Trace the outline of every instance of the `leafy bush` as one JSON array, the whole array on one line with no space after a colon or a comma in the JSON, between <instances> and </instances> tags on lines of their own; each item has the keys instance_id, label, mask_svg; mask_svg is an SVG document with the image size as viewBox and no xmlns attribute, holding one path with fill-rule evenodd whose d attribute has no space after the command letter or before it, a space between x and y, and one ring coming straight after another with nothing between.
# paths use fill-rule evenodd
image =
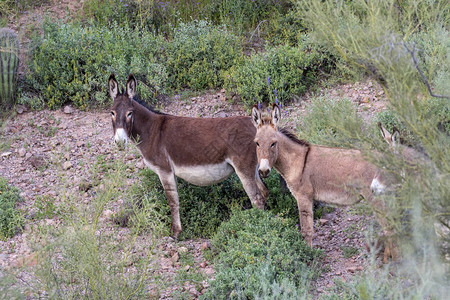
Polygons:
<instances>
[{"instance_id":1,"label":"leafy bush","mask_svg":"<svg viewBox=\"0 0 450 300\"><path fill-rule=\"evenodd\" d=\"M222 24L226 25L240 33L244 30L254 29L260 21L274 19L288 10L291 5L290 1L284 0L249 1L245 0L238 0L234 1L220 0L178 1L173 0L165 1L141 0L110 0L106 1L94 0L87 0L84 5L83 10L83 17L91 18L100 24L105 25L113 23L124 24L150 30L155 30L159 33L170 34L172 29L171 25L177 26L180 23L189 22L193 20L210 20L215 24Z\"/></svg>"},{"instance_id":2,"label":"leafy bush","mask_svg":"<svg viewBox=\"0 0 450 300\"><path fill-rule=\"evenodd\" d=\"M107 78L113 71L121 81L127 79L128 73L132 73L142 82L138 86L138 91L144 99L154 99L157 93L162 92L167 76L165 67L158 62L157 55L163 44L162 38L158 38L147 32L138 32L126 27L120 28L115 26L111 29L92 25L84 27L72 24L65 24L59 25L46 22L44 26L44 37L37 45L33 52L30 64L30 73L27 78L29 85L42 94L49 108L54 109L69 101L73 102L77 107L83 109L90 105L101 105L108 102L109 96L107 92Z\"/></svg>"},{"instance_id":3,"label":"leafy bush","mask_svg":"<svg viewBox=\"0 0 450 300\"><path fill-rule=\"evenodd\" d=\"M297 128L299 137L306 140L311 143L315 144L333 146L350 146L355 147L349 139L349 136L357 136L361 135L363 120L357 115L355 106L349 99L335 100L330 100L323 97L313 98L307 109L307 115L300 119Z\"/></svg>"},{"instance_id":4,"label":"leafy bush","mask_svg":"<svg viewBox=\"0 0 450 300\"><path fill-rule=\"evenodd\" d=\"M180 205L180 217L183 229L180 238L209 237L215 234L217 228L223 221L228 219L233 206L250 208L251 204L237 176L233 175L232 177L218 184L205 187L199 187L190 184L181 179L178 179L178 190ZM141 188L136 192L134 197L135 205L139 206L148 199L157 203L156 207L161 214L166 216L167 228L170 228L170 214L168 202L161 184L157 175L149 170L143 170L142 175Z\"/></svg>"},{"instance_id":5,"label":"leafy bush","mask_svg":"<svg viewBox=\"0 0 450 300\"><path fill-rule=\"evenodd\" d=\"M259 102L271 103L275 102L275 98L281 102L291 99L294 95L303 94L309 86L315 82L319 69L325 64L324 57L318 51L285 45L275 48L269 48L266 52L253 55L247 59L242 65L237 65L230 70L225 82L225 88L240 95L241 99L247 107L251 107L254 103Z\"/></svg>"},{"instance_id":6,"label":"leafy bush","mask_svg":"<svg viewBox=\"0 0 450 300\"><path fill-rule=\"evenodd\" d=\"M273 287L278 286L278 292L288 295L290 289L302 289L306 281L318 275L307 265L311 265L318 256L320 252L309 247L304 241L292 220L277 216L270 212L257 209L241 211L234 211L229 221L223 223L218 229L216 234L211 241L212 253L217 254L214 259L217 272L204 299L218 298L223 299L235 298L254 299L259 295L275 295L275 291L268 291L267 283Z\"/></svg>"},{"instance_id":7,"label":"leafy bush","mask_svg":"<svg viewBox=\"0 0 450 300\"><path fill-rule=\"evenodd\" d=\"M240 39L233 34L227 31L225 27L215 27L206 21L193 21L189 23L181 23L177 28L172 41L167 46L167 60L166 65L169 75L169 86L174 89L189 88L195 90L200 90L208 88L217 88L223 85L225 72L235 64L239 64L242 59Z\"/></svg>"},{"instance_id":8,"label":"leafy bush","mask_svg":"<svg viewBox=\"0 0 450 300\"><path fill-rule=\"evenodd\" d=\"M234 174L228 179L218 184L204 187L199 187L188 183L182 179L178 179L178 189L180 205L180 215L183 231L179 238L212 237L221 223L228 220L233 208L251 208L251 203L238 177ZM170 228L171 217L168 203L164 191L157 175L148 169L141 171L140 182L131 189L130 197L131 203L130 207L122 212L116 222L124 226L135 228L140 224L139 230L145 230L147 222L151 223L158 219L166 223L166 228ZM283 193L277 172L273 172L265 181L270 193L265 207L274 213L289 218L294 222L298 222L298 210L296 201L289 192Z\"/></svg>"},{"instance_id":9,"label":"leafy bush","mask_svg":"<svg viewBox=\"0 0 450 300\"><path fill-rule=\"evenodd\" d=\"M20 211L16 207L17 202L22 201L22 199L19 194L19 192L16 188L9 186L7 180L1 177L0 178L0 240L5 240L13 236L22 230L24 223L24 219Z\"/></svg>"}]
</instances>

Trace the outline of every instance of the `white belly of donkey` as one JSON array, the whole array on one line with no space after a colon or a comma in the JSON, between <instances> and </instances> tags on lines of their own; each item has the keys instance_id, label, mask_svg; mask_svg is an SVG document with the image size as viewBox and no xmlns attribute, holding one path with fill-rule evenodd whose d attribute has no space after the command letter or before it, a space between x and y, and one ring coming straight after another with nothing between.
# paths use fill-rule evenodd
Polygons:
<instances>
[{"instance_id":1,"label":"white belly of donkey","mask_svg":"<svg viewBox=\"0 0 450 300\"><path fill-rule=\"evenodd\" d=\"M192 184L200 186L206 186L218 183L224 180L230 176L234 171L233 167L225 161L223 163L217 164L213 164L198 166L179 166L173 165L176 176L181 178Z\"/></svg>"}]
</instances>

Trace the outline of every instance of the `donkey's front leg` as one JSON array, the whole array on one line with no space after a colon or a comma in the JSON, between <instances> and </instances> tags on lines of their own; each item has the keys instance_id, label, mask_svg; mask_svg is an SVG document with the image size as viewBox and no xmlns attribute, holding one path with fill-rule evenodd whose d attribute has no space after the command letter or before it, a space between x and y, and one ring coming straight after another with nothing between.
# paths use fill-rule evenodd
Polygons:
<instances>
[{"instance_id":1,"label":"donkey's front leg","mask_svg":"<svg viewBox=\"0 0 450 300\"><path fill-rule=\"evenodd\" d=\"M171 212L172 222L171 230L174 238L178 238L178 235L181 233L182 229L179 212L179 200L175 176L173 172L166 173L162 173L158 174L166 195Z\"/></svg>"},{"instance_id":2,"label":"donkey's front leg","mask_svg":"<svg viewBox=\"0 0 450 300\"><path fill-rule=\"evenodd\" d=\"M299 216L301 229L301 232L307 244L312 247L313 225L313 199L303 194L298 195L294 195L296 196L299 212Z\"/></svg>"}]
</instances>

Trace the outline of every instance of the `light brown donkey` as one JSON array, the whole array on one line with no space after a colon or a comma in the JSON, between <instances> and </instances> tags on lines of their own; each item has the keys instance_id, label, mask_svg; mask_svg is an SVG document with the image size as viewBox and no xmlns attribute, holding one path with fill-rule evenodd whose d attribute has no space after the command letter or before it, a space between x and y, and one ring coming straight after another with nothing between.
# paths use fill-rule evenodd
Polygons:
<instances>
[{"instance_id":1,"label":"light brown donkey","mask_svg":"<svg viewBox=\"0 0 450 300\"><path fill-rule=\"evenodd\" d=\"M221 182L236 171L253 206L264 209L268 191L258 174L257 169L256 147L253 141L256 131L249 117L207 118L192 118L167 115L148 109L134 100L137 82L131 74L127 83L125 92L119 93L119 86L113 74L108 81L110 95L114 101L111 112L115 143L126 144L129 138L136 141L145 163L148 167L158 175L166 194L172 215L172 228L173 236L177 237L182 230L179 212L179 201L175 175L195 185L205 186Z\"/></svg>"},{"instance_id":2,"label":"light brown donkey","mask_svg":"<svg viewBox=\"0 0 450 300\"><path fill-rule=\"evenodd\" d=\"M263 113L256 106L252 110L252 119L257 131L254 141L257 146L257 154L259 166L258 170L261 177L267 177L273 166L285 180L298 205L301 231L307 243L312 247L313 223L313 200L338 205L349 205L357 203L364 197L376 210L378 220L388 238L384 254L385 261L391 256L397 256L396 250L392 243L392 233L386 220L383 216L383 204L380 199L376 200L373 194L380 194L385 192L388 184L386 179L377 167L365 160L361 152L357 150L336 148L313 145L298 139L291 133L278 127L280 116L280 108L274 104L271 114Z\"/></svg>"}]
</instances>

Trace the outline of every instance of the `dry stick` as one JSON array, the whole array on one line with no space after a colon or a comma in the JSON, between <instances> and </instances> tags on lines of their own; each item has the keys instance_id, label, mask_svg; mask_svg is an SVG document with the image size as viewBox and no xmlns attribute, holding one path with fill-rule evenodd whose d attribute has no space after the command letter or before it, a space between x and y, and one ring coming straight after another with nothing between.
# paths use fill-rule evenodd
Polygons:
<instances>
[{"instance_id":1,"label":"dry stick","mask_svg":"<svg viewBox=\"0 0 450 300\"><path fill-rule=\"evenodd\" d=\"M450 97L445 95L437 95L432 92L431 87L426 77L423 73L421 69L419 67L417 59L415 55L415 44L413 44L413 46L412 50L408 48L406 44L404 43L402 43L403 46L410 54L412 58L416 68L421 76L423 81L425 84L429 92L432 97L450 99Z\"/></svg>"},{"instance_id":2,"label":"dry stick","mask_svg":"<svg viewBox=\"0 0 450 300\"><path fill-rule=\"evenodd\" d=\"M259 31L259 26L263 23L267 21L268 20L262 20L257 26L254 31L253 31L249 40L249 44L252 40L254 35L255 35L256 31L260 32Z\"/></svg>"}]
</instances>

